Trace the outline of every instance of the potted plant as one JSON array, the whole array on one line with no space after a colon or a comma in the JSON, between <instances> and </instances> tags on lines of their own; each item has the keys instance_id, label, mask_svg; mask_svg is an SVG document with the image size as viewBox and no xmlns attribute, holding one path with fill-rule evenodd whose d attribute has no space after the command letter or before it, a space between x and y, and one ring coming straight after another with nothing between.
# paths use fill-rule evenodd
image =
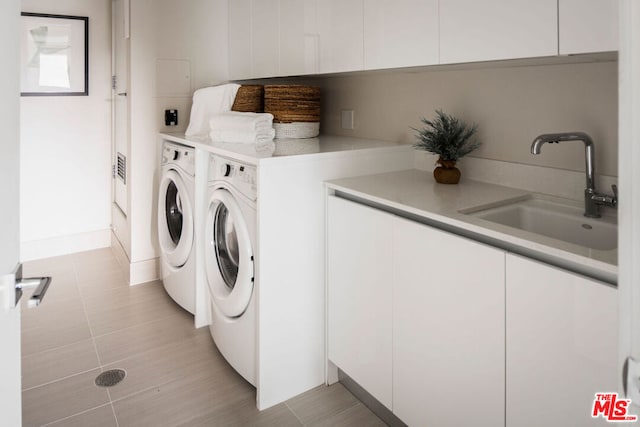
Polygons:
<instances>
[{"instance_id":1,"label":"potted plant","mask_svg":"<svg viewBox=\"0 0 640 427\"><path fill-rule=\"evenodd\" d=\"M481 142L472 138L477 129L477 124L469 125L453 116L445 113L441 110L436 110L437 117L433 120L421 119L425 126L421 129L415 129L418 141L413 145L417 149L424 150L439 155L437 162L438 166L434 171L434 177L437 182L445 184L458 184L461 174L459 169L455 166L458 159L468 154L480 146Z\"/></svg>"}]
</instances>

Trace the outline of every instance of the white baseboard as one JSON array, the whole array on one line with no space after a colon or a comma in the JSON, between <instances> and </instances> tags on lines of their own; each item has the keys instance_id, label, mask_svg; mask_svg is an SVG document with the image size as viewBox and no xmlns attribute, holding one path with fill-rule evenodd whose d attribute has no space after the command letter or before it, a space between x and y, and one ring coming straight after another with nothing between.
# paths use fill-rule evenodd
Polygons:
<instances>
[{"instance_id":1,"label":"white baseboard","mask_svg":"<svg viewBox=\"0 0 640 427\"><path fill-rule=\"evenodd\" d=\"M121 243L118 239L115 233L112 233L112 242L111 246L118 262L120 264L126 275L127 282L131 285L135 285L152 281L157 280L161 277L160 264L160 258L154 258L147 260L135 262L131 262L126 252Z\"/></svg>"},{"instance_id":2,"label":"white baseboard","mask_svg":"<svg viewBox=\"0 0 640 427\"><path fill-rule=\"evenodd\" d=\"M129 281L130 285L134 285L156 280L160 279L160 257L147 260L131 263L129 273L130 274Z\"/></svg>"},{"instance_id":3,"label":"white baseboard","mask_svg":"<svg viewBox=\"0 0 640 427\"><path fill-rule=\"evenodd\" d=\"M21 261L27 261L69 254L79 252L103 248L111 246L111 229L102 230L57 237L47 239L21 242L20 253L20 257Z\"/></svg>"},{"instance_id":4,"label":"white baseboard","mask_svg":"<svg viewBox=\"0 0 640 427\"><path fill-rule=\"evenodd\" d=\"M111 246L116 259L124 272L125 272L125 275L127 283L130 283L130 263L129 258L124 248L114 232L112 230L111 239Z\"/></svg>"}]
</instances>

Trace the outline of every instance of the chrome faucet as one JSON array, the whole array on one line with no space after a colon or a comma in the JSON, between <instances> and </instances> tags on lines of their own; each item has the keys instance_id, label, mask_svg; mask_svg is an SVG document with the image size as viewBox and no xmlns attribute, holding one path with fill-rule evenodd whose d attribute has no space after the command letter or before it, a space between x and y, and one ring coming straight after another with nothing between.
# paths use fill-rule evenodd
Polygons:
<instances>
[{"instance_id":1,"label":"chrome faucet","mask_svg":"<svg viewBox=\"0 0 640 427\"><path fill-rule=\"evenodd\" d=\"M613 184L612 189L615 195L609 195L597 193L595 187L595 165L594 144L590 136L582 132L569 132L564 133L543 134L536 137L531 146L531 153L535 155L540 154L541 146L545 143L557 143L567 141L581 141L585 144L586 178L586 188L584 192L585 202L585 212L585 217L600 218L599 207L602 206L616 207L618 198L617 190L617 186Z\"/></svg>"}]
</instances>

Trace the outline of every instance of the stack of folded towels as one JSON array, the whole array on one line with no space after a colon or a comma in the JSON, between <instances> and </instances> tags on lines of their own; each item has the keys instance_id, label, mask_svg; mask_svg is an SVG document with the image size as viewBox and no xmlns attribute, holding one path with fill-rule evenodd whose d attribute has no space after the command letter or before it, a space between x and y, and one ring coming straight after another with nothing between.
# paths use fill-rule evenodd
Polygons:
<instances>
[{"instance_id":1,"label":"stack of folded towels","mask_svg":"<svg viewBox=\"0 0 640 427\"><path fill-rule=\"evenodd\" d=\"M239 112L228 111L213 115L209 121L210 129L209 135L212 142L245 143L253 143L260 145L271 143L275 135L275 131L273 127L273 115L269 113L261 113Z\"/></svg>"}]
</instances>

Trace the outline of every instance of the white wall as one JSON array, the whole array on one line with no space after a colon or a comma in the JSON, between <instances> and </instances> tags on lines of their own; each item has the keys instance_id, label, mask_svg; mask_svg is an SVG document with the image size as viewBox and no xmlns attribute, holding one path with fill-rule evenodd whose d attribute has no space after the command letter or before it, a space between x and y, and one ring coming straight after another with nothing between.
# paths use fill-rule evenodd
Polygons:
<instances>
[{"instance_id":1,"label":"white wall","mask_svg":"<svg viewBox=\"0 0 640 427\"><path fill-rule=\"evenodd\" d=\"M43 257L108 244L108 231L110 227L111 176L110 172L111 134L111 91L110 87L111 41L111 0L22 0L22 11L29 12L89 16L89 96L21 97L21 234L23 259ZM96 233L100 238L94 240Z\"/></svg>"},{"instance_id":2,"label":"white wall","mask_svg":"<svg viewBox=\"0 0 640 427\"><path fill-rule=\"evenodd\" d=\"M580 143L549 146L543 148L541 155L532 156L529 149L531 142L539 133L581 130L591 135L596 145L597 173L617 176L617 62L526 66L507 65L423 71L407 70L329 77L321 79L323 103L322 108L322 133L380 138L385 140L415 142L415 133L409 127L420 127L420 117L434 117L434 110L438 108L479 124L479 137L485 144L473 156L490 159L584 171L584 149ZM356 129L352 131L340 129L340 110L355 110Z\"/></svg>"},{"instance_id":3,"label":"white wall","mask_svg":"<svg viewBox=\"0 0 640 427\"><path fill-rule=\"evenodd\" d=\"M224 82L228 79L227 62L227 1L220 0L131 0L131 56L130 95L131 133L129 167L129 225L131 232L131 262L135 263L159 257L157 238L157 187L159 179L159 144L158 131L184 131L187 125L193 90L210 85ZM168 63L157 60L170 60L185 61L189 63L190 79L188 90L178 90L170 84L158 85L157 71ZM179 127L164 128L164 108L177 108L179 112Z\"/></svg>"}]
</instances>

